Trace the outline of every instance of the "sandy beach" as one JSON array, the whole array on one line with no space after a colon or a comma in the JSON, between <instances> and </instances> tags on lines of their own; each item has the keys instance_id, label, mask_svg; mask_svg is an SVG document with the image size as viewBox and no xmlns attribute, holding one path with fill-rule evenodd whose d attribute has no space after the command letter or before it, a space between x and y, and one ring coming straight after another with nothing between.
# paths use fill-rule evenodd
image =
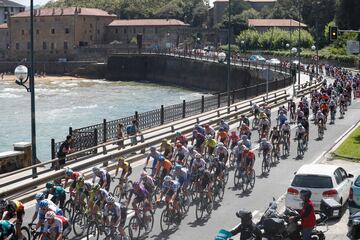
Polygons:
<instances>
[{"instance_id":1,"label":"sandy beach","mask_svg":"<svg viewBox=\"0 0 360 240\"><path fill-rule=\"evenodd\" d=\"M46 75L45 77L35 76L35 81L63 81L80 80L84 80L84 78L77 77L73 76L69 76L53 75ZM4 75L2 79L0 75L0 81L15 81L16 79L14 75Z\"/></svg>"}]
</instances>

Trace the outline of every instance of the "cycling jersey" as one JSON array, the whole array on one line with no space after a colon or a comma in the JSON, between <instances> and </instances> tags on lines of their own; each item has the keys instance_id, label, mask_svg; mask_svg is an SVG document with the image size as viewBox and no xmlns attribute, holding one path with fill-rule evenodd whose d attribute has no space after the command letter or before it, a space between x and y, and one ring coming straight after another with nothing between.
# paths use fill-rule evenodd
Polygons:
<instances>
[{"instance_id":1,"label":"cycling jersey","mask_svg":"<svg viewBox=\"0 0 360 240\"><path fill-rule=\"evenodd\" d=\"M200 160L197 159L193 161L192 170L199 171L204 171L206 166L206 163L204 159L200 159Z\"/></svg>"},{"instance_id":2,"label":"cycling jersey","mask_svg":"<svg viewBox=\"0 0 360 240\"><path fill-rule=\"evenodd\" d=\"M149 157L153 158L153 162L152 167L154 169L156 167L157 161L161 159L165 159L164 157L160 152L156 151L154 152L150 152L148 155L147 159L151 158Z\"/></svg>"},{"instance_id":3,"label":"cycling jersey","mask_svg":"<svg viewBox=\"0 0 360 240\"><path fill-rule=\"evenodd\" d=\"M70 175L72 176L67 176L66 175L65 180L69 180L70 179L74 181L76 181L78 178L79 177L82 175L80 172L74 172Z\"/></svg>"},{"instance_id":4,"label":"cycling jersey","mask_svg":"<svg viewBox=\"0 0 360 240\"><path fill-rule=\"evenodd\" d=\"M242 158L244 161L245 167L248 167L253 166L255 159L255 155L253 151L249 151L247 152L243 152L242 154Z\"/></svg>"},{"instance_id":5,"label":"cycling jersey","mask_svg":"<svg viewBox=\"0 0 360 240\"><path fill-rule=\"evenodd\" d=\"M142 201L146 199L149 193L148 192L144 187L140 186L140 190L136 191L135 189L130 189L130 195L133 195L131 194L135 195L136 199L140 201Z\"/></svg>"},{"instance_id":6,"label":"cycling jersey","mask_svg":"<svg viewBox=\"0 0 360 240\"><path fill-rule=\"evenodd\" d=\"M291 129L290 125L288 124L289 125L284 124L283 126L282 124L281 131L282 131L286 133L289 133Z\"/></svg>"},{"instance_id":7,"label":"cycling jersey","mask_svg":"<svg viewBox=\"0 0 360 240\"><path fill-rule=\"evenodd\" d=\"M0 220L0 240L6 239L8 237L13 234L15 234L15 229L14 224L7 220Z\"/></svg>"},{"instance_id":8,"label":"cycling jersey","mask_svg":"<svg viewBox=\"0 0 360 240\"><path fill-rule=\"evenodd\" d=\"M227 132L229 131L229 125L227 123L223 122L221 123L220 123L219 127L222 128Z\"/></svg>"},{"instance_id":9,"label":"cycling jersey","mask_svg":"<svg viewBox=\"0 0 360 240\"><path fill-rule=\"evenodd\" d=\"M164 181L162 185L161 191L164 192L166 192L170 190L174 192L175 193L179 190L180 186L180 183L179 182L175 180L172 180L168 182Z\"/></svg>"},{"instance_id":10,"label":"cycling jersey","mask_svg":"<svg viewBox=\"0 0 360 240\"><path fill-rule=\"evenodd\" d=\"M158 173L162 167L164 172L164 170L168 173L169 173L172 167L172 165L171 161L167 160L163 160L165 161L160 161L157 163L157 167L156 168Z\"/></svg>"},{"instance_id":11,"label":"cycling jersey","mask_svg":"<svg viewBox=\"0 0 360 240\"><path fill-rule=\"evenodd\" d=\"M182 169L178 172L179 171L174 171L174 172L173 176L174 175L176 180L179 182L180 186L183 186L186 182L187 184L188 176L188 172L186 168L180 168Z\"/></svg>"},{"instance_id":12,"label":"cycling jersey","mask_svg":"<svg viewBox=\"0 0 360 240\"><path fill-rule=\"evenodd\" d=\"M270 151L272 148L272 144L268 142L263 143L262 141L259 145L259 151L263 150L266 151Z\"/></svg>"},{"instance_id":13,"label":"cycling jersey","mask_svg":"<svg viewBox=\"0 0 360 240\"><path fill-rule=\"evenodd\" d=\"M152 177L147 175L146 178L141 178L140 182L144 183L143 184L143 185L148 192L152 192L153 191L155 187L154 180Z\"/></svg>"},{"instance_id":14,"label":"cycling jersey","mask_svg":"<svg viewBox=\"0 0 360 240\"><path fill-rule=\"evenodd\" d=\"M91 191L89 195L89 201L93 201L94 202L98 201L101 202L105 202L106 199L109 195L108 191L107 191L104 189L100 188L97 192Z\"/></svg>"},{"instance_id":15,"label":"cycling jersey","mask_svg":"<svg viewBox=\"0 0 360 240\"><path fill-rule=\"evenodd\" d=\"M186 147L182 146L180 147L182 148L176 148L174 152L174 156L173 154L174 158L176 155L180 160L185 159L187 159L189 155L189 151Z\"/></svg>"},{"instance_id":16,"label":"cycling jersey","mask_svg":"<svg viewBox=\"0 0 360 240\"><path fill-rule=\"evenodd\" d=\"M121 204L117 202L116 202L110 207L107 203L104 207L103 216L106 217L110 216L114 218L121 218Z\"/></svg>"},{"instance_id":17,"label":"cycling jersey","mask_svg":"<svg viewBox=\"0 0 360 240\"><path fill-rule=\"evenodd\" d=\"M51 225L48 221L48 219L45 220L44 225L44 232L48 232L49 228L50 229L58 234L62 234L64 229L67 227L63 227L69 224L68 223L67 219L61 216L56 216L54 219L54 221Z\"/></svg>"},{"instance_id":18,"label":"cycling jersey","mask_svg":"<svg viewBox=\"0 0 360 240\"><path fill-rule=\"evenodd\" d=\"M205 141L205 145L206 147L215 148L217 145L217 143L216 139L206 139Z\"/></svg>"},{"instance_id":19,"label":"cycling jersey","mask_svg":"<svg viewBox=\"0 0 360 240\"><path fill-rule=\"evenodd\" d=\"M228 136L228 133L225 131L219 131L217 134L217 138L220 138L222 140L226 140Z\"/></svg>"},{"instance_id":20,"label":"cycling jersey","mask_svg":"<svg viewBox=\"0 0 360 240\"><path fill-rule=\"evenodd\" d=\"M210 135L214 137L215 135L215 130L211 127L207 127L209 128L205 128L205 135Z\"/></svg>"},{"instance_id":21,"label":"cycling jersey","mask_svg":"<svg viewBox=\"0 0 360 240\"><path fill-rule=\"evenodd\" d=\"M8 220L16 216L17 220L20 222L22 222L24 214L25 214L25 210L24 205L19 201L15 200L13 201L9 201L7 205L4 209L0 209L0 216L2 217L5 211L7 212L3 219Z\"/></svg>"},{"instance_id":22,"label":"cycling jersey","mask_svg":"<svg viewBox=\"0 0 360 240\"><path fill-rule=\"evenodd\" d=\"M228 151L226 147L217 147L215 150L216 157L217 156L221 155L220 154L225 156L225 158L228 154Z\"/></svg>"}]
</instances>

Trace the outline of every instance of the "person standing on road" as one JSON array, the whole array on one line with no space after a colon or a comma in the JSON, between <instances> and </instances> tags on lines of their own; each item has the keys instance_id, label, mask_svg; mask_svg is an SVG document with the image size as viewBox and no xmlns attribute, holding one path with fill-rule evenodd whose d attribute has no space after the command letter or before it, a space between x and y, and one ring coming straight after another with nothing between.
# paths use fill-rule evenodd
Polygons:
<instances>
[{"instance_id":1,"label":"person standing on road","mask_svg":"<svg viewBox=\"0 0 360 240\"><path fill-rule=\"evenodd\" d=\"M73 152L74 150L72 149L73 139L71 135L68 135L66 138L66 139L61 145L57 153L58 161L55 165L55 169L58 170L65 165L65 161L66 155Z\"/></svg>"}]
</instances>

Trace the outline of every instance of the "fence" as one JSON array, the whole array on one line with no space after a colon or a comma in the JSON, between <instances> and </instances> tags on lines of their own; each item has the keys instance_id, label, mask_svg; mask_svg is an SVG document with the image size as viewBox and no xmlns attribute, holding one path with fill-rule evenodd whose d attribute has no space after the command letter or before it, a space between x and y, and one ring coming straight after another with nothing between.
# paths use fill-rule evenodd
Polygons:
<instances>
[{"instance_id":1,"label":"fence","mask_svg":"<svg viewBox=\"0 0 360 240\"><path fill-rule=\"evenodd\" d=\"M161 108L141 113L135 112L134 115L111 121L104 119L102 123L97 124L77 129L69 128L69 134L73 136L74 142L72 147L76 152L117 138L118 124L122 123L125 127L131 124L134 119L138 120L140 130L148 129L181 119L226 106L228 105L228 98L227 93L219 93L212 96L202 96L201 99L190 101L183 100L183 103L167 106L161 105ZM230 103L234 103L243 100L257 96L266 92L266 83L264 83L236 90L230 92ZM271 91L288 86L293 82L290 76L281 80L277 79L269 82L268 90ZM51 155L52 159L56 158L56 153L63 142L55 142L55 140L51 138ZM126 138L126 131L123 132ZM89 152L86 154L90 154L93 152Z\"/></svg>"}]
</instances>

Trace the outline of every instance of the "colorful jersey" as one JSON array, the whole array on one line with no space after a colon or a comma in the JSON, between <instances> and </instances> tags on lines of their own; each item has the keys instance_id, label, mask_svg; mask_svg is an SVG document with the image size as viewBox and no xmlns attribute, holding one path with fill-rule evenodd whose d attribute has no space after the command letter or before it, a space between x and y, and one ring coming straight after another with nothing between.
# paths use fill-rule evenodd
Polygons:
<instances>
[{"instance_id":1,"label":"colorful jersey","mask_svg":"<svg viewBox=\"0 0 360 240\"><path fill-rule=\"evenodd\" d=\"M144 187L140 186L140 190L138 191L134 190L136 189L131 189L130 192L130 194L133 194L138 198L146 199L149 193L148 192Z\"/></svg>"},{"instance_id":2,"label":"colorful jersey","mask_svg":"<svg viewBox=\"0 0 360 240\"><path fill-rule=\"evenodd\" d=\"M157 165L156 169L157 167L157 171L160 171L161 167L166 171L169 172L171 170L172 166L172 165L171 161L170 161L166 159L163 161L158 161Z\"/></svg>"},{"instance_id":3,"label":"colorful jersey","mask_svg":"<svg viewBox=\"0 0 360 240\"><path fill-rule=\"evenodd\" d=\"M168 182L164 181L162 185L162 192L165 192L171 190L174 192L177 192L180 187L180 183L179 182L175 180L172 180Z\"/></svg>"},{"instance_id":4,"label":"colorful jersey","mask_svg":"<svg viewBox=\"0 0 360 240\"><path fill-rule=\"evenodd\" d=\"M225 131L219 131L217 135L218 139L220 137L222 139L226 139L228 137L228 133Z\"/></svg>"},{"instance_id":5,"label":"colorful jersey","mask_svg":"<svg viewBox=\"0 0 360 240\"><path fill-rule=\"evenodd\" d=\"M217 143L216 139L206 139L205 141L205 145L206 147L215 148L217 145Z\"/></svg>"},{"instance_id":6,"label":"colorful jersey","mask_svg":"<svg viewBox=\"0 0 360 240\"><path fill-rule=\"evenodd\" d=\"M70 177L68 176L65 177L65 179L70 179L75 181L76 180L82 175L80 172L73 172L71 176Z\"/></svg>"},{"instance_id":7,"label":"colorful jersey","mask_svg":"<svg viewBox=\"0 0 360 240\"><path fill-rule=\"evenodd\" d=\"M6 220L0 220L0 239L4 239L10 236L11 234L15 233L15 229L14 224L13 225L10 221Z\"/></svg>"},{"instance_id":8,"label":"colorful jersey","mask_svg":"<svg viewBox=\"0 0 360 240\"><path fill-rule=\"evenodd\" d=\"M44 225L44 232L46 232L50 229L52 230L54 229L57 234L62 234L64 229L63 230L64 224L65 226L68 222L67 219L61 216L56 216L54 219L54 221L51 225L46 218Z\"/></svg>"},{"instance_id":9,"label":"colorful jersey","mask_svg":"<svg viewBox=\"0 0 360 240\"><path fill-rule=\"evenodd\" d=\"M104 217L108 217L109 216L117 218L121 218L121 204L117 202L116 201L113 205L113 207L109 207L109 204L107 204L104 206L104 210L103 215Z\"/></svg>"}]
</instances>

